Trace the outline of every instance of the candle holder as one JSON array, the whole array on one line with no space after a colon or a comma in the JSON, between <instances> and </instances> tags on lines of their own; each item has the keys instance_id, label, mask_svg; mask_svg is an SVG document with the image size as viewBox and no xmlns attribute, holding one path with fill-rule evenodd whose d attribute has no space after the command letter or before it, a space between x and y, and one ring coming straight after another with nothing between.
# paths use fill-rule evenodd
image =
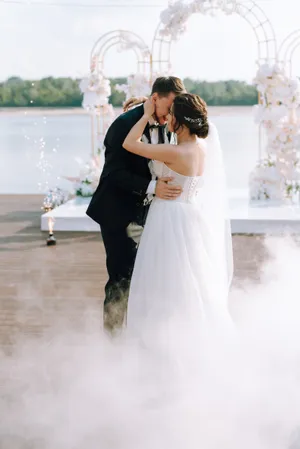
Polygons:
<instances>
[{"instance_id":1,"label":"candle holder","mask_svg":"<svg viewBox=\"0 0 300 449\"><path fill-rule=\"evenodd\" d=\"M53 217L49 217L48 219L48 223L49 235L46 241L47 245L48 246L52 246L56 245L56 240L54 236L53 230L54 224L54 219Z\"/></svg>"},{"instance_id":2,"label":"candle holder","mask_svg":"<svg viewBox=\"0 0 300 449\"><path fill-rule=\"evenodd\" d=\"M47 245L48 246L52 246L56 245L56 240L53 234L54 233L49 233L49 236L46 241Z\"/></svg>"}]
</instances>

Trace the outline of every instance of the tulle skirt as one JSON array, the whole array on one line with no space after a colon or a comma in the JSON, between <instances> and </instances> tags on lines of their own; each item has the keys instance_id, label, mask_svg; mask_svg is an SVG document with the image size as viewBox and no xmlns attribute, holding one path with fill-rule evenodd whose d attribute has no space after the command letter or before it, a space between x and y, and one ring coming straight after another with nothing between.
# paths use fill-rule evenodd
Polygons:
<instances>
[{"instance_id":1,"label":"tulle skirt","mask_svg":"<svg viewBox=\"0 0 300 449\"><path fill-rule=\"evenodd\" d=\"M233 332L234 326L228 311L227 292L220 280L219 275L211 257L213 240L209 225L197 204L155 199L151 206L139 246L130 289L127 317L127 335L138 337L147 347L165 348L166 353L171 352L171 346L175 344L177 355L181 346L184 355L192 340L207 338L207 334L219 336L226 332L229 336Z\"/></svg>"},{"instance_id":2,"label":"tulle skirt","mask_svg":"<svg viewBox=\"0 0 300 449\"><path fill-rule=\"evenodd\" d=\"M296 267L293 272L281 264L278 272L289 274L286 280L272 287L271 279L265 280L267 286L251 287L249 292L233 291L233 308L230 308L217 269L210 256L213 239L208 222L197 205L156 200L152 204L141 240L134 270L129 298L126 332L130 348L136 348L136 366L127 368L135 373L134 384L140 386L142 400L139 410L157 410L156 426L162 425L174 447L195 449L200 447L237 449L241 447L263 449L289 449L300 439L300 308L296 293L283 294L282 287L291 283L287 279L296 279ZM166 422L173 423L172 431L167 431Z\"/></svg>"}]
</instances>

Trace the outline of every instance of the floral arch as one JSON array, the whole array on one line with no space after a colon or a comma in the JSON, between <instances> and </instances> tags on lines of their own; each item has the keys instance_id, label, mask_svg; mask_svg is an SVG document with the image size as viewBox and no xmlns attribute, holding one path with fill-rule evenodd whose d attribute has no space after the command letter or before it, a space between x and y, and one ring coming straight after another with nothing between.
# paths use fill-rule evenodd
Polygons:
<instances>
[{"instance_id":1,"label":"floral arch","mask_svg":"<svg viewBox=\"0 0 300 449\"><path fill-rule=\"evenodd\" d=\"M260 65L265 62L275 63L276 59L277 49L275 34L271 23L261 8L257 4L252 1L241 2L232 0L227 1L221 0L214 0L210 1L202 0L195 0L187 4L180 0L170 6L161 13L161 21L156 30L152 46L153 68L153 72L166 72L170 70L171 64L171 46L173 41L178 39L186 30L189 17L194 14L199 13L205 15L214 15L215 11L220 11L227 15L237 14L241 17L252 27L257 43L257 50L258 54L257 61Z\"/></svg>"},{"instance_id":2,"label":"floral arch","mask_svg":"<svg viewBox=\"0 0 300 449\"><path fill-rule=\"evenodd\" d=\"M293 194L300 192L300 124L297 118L297 109L300 104L300 89L299 80L291 78L293 54L300 44L300 29L288 36L277 52L277 44L273 26L261 7L252 0L178 0L172 3L161 13L160 22L154 34L151 51L141 37L131 31L117 30L105 34L98 39L92 49L90 57L90 73L81 83L81 89L84 95L83 106L90 111L92 119L92 154L95 155L95 135L97 149L102 148L104 135L114 116L113 109L108 100L111 93L109 80L105 78L105 58L110 49L115 46L121 51L132 50L136 54L137 66L136 73L128 77L127 84L117 87L120 91L124 91L127 97L144 95L149 93L150 84L158 74L169 74L171 70L171 45L186 31L188 20L192 14L214 15L218 11L227 15L238 15L252 28L257 44L257 60L258 70L254 79L259 95L259 101L255 108L255 120L259 127L260 136L264 133L267 143L262 151L260 142L258 161L250 176L250 198L251 202L271 201L281 203Z\"/></svg>"},{"instance_id":3,"label":"floral arch","mask_svg":"<svg viewBox=\"0 0 300 449\"><path fill-rule=\"evenodd\" d=\"M112 47L117 47L118 51L132 50L135 54L137 62L137 73L142 73L149 77L150 71L151 57L150 50L142 38L132 31L120 30L114 30L103 35L97 40L92 49L90 59L90 69L99 73L104 73L105 57L108 52Z\"/></svg>"},{"instance_id":4,"label":"floral arch","mask_svg":"<svg viewBox=\"0 0 300 449\"><path fill-rule=\"evenodd\" d=\"M300 32L292 33L281 48L285 47L283 61L279 63L279 55L273 26L261 7L252 0L245 1L239 0L193 0L188 3L183 0L174 3L170 3L168 8L161 13L161 21L157 27L152 47L153 67L153 72L169 72L171 68L171 48L173 41L178 39L187 29L187 22L191 15L198 13L205 15L213 15L218 11L222 12L227 15L237 14L251 26L257 42L257 58L258 70L254 80L259 94L259 103L255 109L255 119L259 127L260 144L258 164L251 173L249 182L251 202L271 201L281 203L294 193L300 191L300 169L299 146L300 142L299 129L299 123L295 118L296 110L300 103L300 88L298 80L293 80L287 72L287 65L291 63L293 53L300 43ZM262 131L267 136L267 143L264 151L265 157L262 157L261 140Z\"/></svg>"},{"instance_id":5,"label":"floral arch","mask_svg":"<svg viewBox=\"0 0 300 449\"><path fill-rule=\"evenodd\" d=\"M102 149L104 137L107 130L115 115L111 104L109 104L109 97L111 93L110 81L105 75L105 59L110 49L117 46L118 51L132 50L136 58L136 75L128 77L127 85L118 86L120 90L128 91L128 95L142 95L137 88L146 84L148 94L149 86L151 58L150 50L141 37L131 31L121 30L115 30L105 34L98 39L93 46L90 56L90 73L81 82L80 87L83 94L83 107L91 113L91 136L92 154L93 156Z\"/></svg>"},{"instance_id":6,"label":"floral arch","mask_svg":"<svg viewBox=\"0 0 300 449\"><path fill-rule=\"evenodd\" d=\"M115 113L113 107L109 102L109 98L111 94L111 88L109 79L105 75L105 59L110 49L116 47L118 51L132 50L136 58L136 74L128 76L127 84L116 86L120 91L124 91L128 97L133 95L138 96L148 94L150 85L151 61L151 54L148 47L141 37L132 31L120 30L115 30L102 35L95 43L92 48L90 55L90 70L87 76L81 80L80 87L83 97L82 106L90 113L91 123L91 159L83 167L78 178L71 179L75 184L75 190L77 195L86 196L90 196L96 188L103 165L104 161L103 146L104 138L107 130L115 117Z\"/></svg>"}]
</instances>

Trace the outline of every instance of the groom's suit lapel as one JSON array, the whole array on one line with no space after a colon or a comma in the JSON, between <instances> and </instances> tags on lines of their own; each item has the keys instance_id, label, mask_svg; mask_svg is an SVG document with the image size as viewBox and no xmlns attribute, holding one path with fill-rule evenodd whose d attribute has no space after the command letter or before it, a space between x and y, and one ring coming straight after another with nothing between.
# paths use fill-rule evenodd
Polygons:
<instances>
[{"instance_id":1,"label":"groom's suit lapel","mask_svg":"<svg viewBox=\"0 0 300 449\"><path fill-rule=\"evenodd\" d=\"M132 111L136 113L135 117L134 122L133 127L135 123L140 120L144 113L144 106L142 105L137 107ZM147 124L143 133L143 135L145 135L149 143L151 143L151 138L150 133L149 124ZM146 158L142 156L135 155L135 157L143 161L147 167L148 168L149 159Z\"/></svg>"},{"instance_id":2,"label":"groom's suit lapel","mask_svg":"<svg viewBox=\"0 0 300 449\"><path fill-rule=\"evenodd\" d=\"M136 121L140 120L144 113L144 106L142 105L135 108L137 120ZM151 138L149 124L148 122L144 130L143 135L145 135L149 143L151 143Z\"/></svg>"},{"instance_id":3,"label":"groom's suit lapel","mask_svg":"<svg viewBox=\"0 0 300 449\"><path fill-rule=\"evenodd\" d=\"M151 145L151 138L149 124L148 122L144 130L143 134L147 139L147 140ZM143 116L144 112L144 106L142 105L136 108L136 109L138 113L138 119L139 119ZM144 157L143 158L148 168L149 159L148 159Z\"/></svg>"},{"instance_id":4,"label":"groom's suit lapel","mask_svg":"<svg viewBox=\"0 0 300 449\"><path fill-rule=\"evenodd\" d=\"M151 138L149 124L148 122L145 128L143 133L146 137L149 143L151 143Z\"/></svg>"},{"instance_id":5,"label":"groom's suit lapel","mask_svg":"<svg viewBox=\"0 0 300 449\"><path fill-rule=\"evenodd\" d=\"M143 133L144 135L147 139L150 144L151 144L151 138L149 124L147 124L145 128ZM145 158L144 158L147 164L148 166L148 164L150 160L151 159Z\"/></svg>"}]
</instances>

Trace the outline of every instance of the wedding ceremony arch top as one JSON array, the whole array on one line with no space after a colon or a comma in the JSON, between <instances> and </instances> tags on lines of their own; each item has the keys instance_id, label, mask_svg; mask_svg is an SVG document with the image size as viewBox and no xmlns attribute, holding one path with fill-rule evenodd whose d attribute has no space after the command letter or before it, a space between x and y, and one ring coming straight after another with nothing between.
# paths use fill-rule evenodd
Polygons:
<instances>
[{"instance_id":1,"label":"wedding ceremony arch top","mask_svg":"<svg viewBox=\"0 0 300 449\"><path fill-rule=\"evenodd\" d=\"M171 47L173 41L178 39L186 30L186 25L188 20L191 15L198 13L205 15L214 15L218 10L227 15L237 14L245 20L251 27L254 33L257 43L257 62L259 65L265 62L271 63L275 63L277 55L277 45L273 26L261 7L252 1L218 0L205 1L201 0L196 0L186 3L180 1L170 5L161 15L161 20L156 30L152 46L152 55L153 61L152 66L153 72L163 73L170 71Z\"/></svg>"},{"instance_id":2,"label":"wedding ceremony arch top","mask_svg":"<svg viewBox=\"0 0 300 449\"><path fill-rule=\"evenodd\" d=\"M131 31L123 30L114 30L103 35L97 40L92 49L90 59L90 68L92 72L94 71L104 73L105 57L111 48L116 47L120 52L126 50L132 50L136 56L137 66L137 72L140 73L149 74L151 63L151 53L149 48L142 38L137 34Z\"/></svg>"}]
</instances>

